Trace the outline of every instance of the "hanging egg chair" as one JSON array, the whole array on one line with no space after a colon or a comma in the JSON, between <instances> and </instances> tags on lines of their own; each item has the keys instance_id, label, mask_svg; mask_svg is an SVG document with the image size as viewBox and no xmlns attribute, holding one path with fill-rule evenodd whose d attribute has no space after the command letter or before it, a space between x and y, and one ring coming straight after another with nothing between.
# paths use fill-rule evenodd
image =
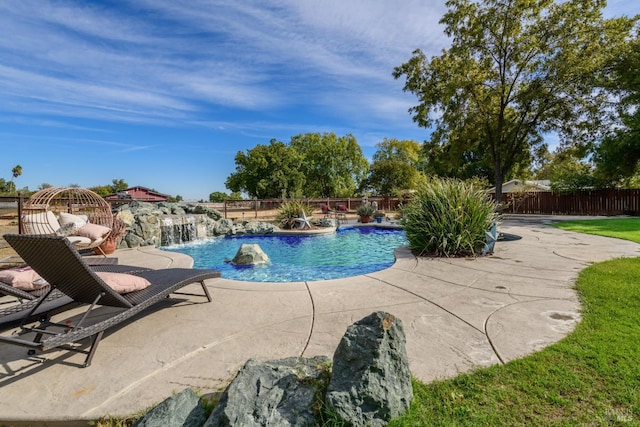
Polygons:
<instances>
[{"instance_id":1,"label":"hanging egg chair","mask_svg":"<svg viewBox=\"0 0 640 427\"><path fill-rule=\"evenodd\" d=\"M58 231L52 229L51 223L57 223L51 220L62 213L86 216L87 222L111 228L113 223L113 215L111 205L95 192L87 189L76 187L49 187L33 194L23 205L21 219L23 234L52 234Z\"/></svg>"}]
</instances>

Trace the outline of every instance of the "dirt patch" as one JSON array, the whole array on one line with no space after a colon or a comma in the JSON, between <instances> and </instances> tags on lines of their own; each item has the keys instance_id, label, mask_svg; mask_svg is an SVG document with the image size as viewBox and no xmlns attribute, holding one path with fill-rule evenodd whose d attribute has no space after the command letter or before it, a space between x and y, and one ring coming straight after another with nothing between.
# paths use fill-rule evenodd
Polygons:
<instances>
[{"instance_id":1,"label":"dirt patch","mask_svg":"<svg viewBox=\"0 0 640 427\"><path fill-rule=\"evenodd\" d=\"M18 233L18 224L17 219L0 219L0 261L7 257L17 254L15 252L2 237L3 235L8 234L13 234ZM16 258L0 262L0 269L10 267L16 264Z\"/></svg>"}]
</instances>

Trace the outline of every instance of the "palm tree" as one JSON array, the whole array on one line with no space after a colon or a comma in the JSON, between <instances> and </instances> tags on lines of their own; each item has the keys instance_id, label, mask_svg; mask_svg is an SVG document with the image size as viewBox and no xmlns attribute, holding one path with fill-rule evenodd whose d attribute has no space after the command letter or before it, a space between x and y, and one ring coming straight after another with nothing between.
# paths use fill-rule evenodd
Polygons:
<instances>
[{"instance_id":1,"label":"palm tree","mask_svg":"<svg viewBox=\"0 0 640 427\"><path fill-rule=\"evenodd\" d=\"M13 169L12 167L12 177L10 187L14 192L15 190L15 188L14 179L22 175L22 168L20 165L16 165Z\"/></svg>"}]
</instances>

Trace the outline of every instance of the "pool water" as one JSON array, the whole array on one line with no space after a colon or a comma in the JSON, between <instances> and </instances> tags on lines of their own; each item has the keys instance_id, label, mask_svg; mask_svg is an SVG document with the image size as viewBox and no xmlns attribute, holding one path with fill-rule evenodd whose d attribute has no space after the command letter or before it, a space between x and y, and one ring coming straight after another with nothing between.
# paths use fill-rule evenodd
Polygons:
<instances>
[{"instance_id":1,"label":"pool water","mask_svg":"<svg viewBox=\"0 0 640 427\"><path fill-rule=\"evenodd\" d=\"M186 254L194 258L194 268L209 268L221 271L222 277L235 280L262 282L285 282L326 280L360 275L388 268L395 262L394 249L408 244L404 230L398 229L387 229L371 227L355 228L338 229L335 234L307 236L282 235L278 236L251 236L216 238L179 245L164 247L162 249ZM241 244L258 244L270 259L270 263L254 266L237 266L223 262L234 257Z\"/></svg>"}]
</instances>

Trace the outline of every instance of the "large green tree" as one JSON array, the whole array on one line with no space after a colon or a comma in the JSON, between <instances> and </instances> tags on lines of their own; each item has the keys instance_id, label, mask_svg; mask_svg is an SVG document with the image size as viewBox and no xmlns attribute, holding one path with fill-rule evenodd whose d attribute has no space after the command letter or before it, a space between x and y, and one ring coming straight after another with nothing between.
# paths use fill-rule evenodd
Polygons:
<instances>
[{"instance_id":1,"label":"large green tree","mask_svg":"<svg viewBox=\"0 0 640 427\"><path fill-rule=\"evenodd\" d=\"M219 203L223 202L228 199L229 199L229 195L227 193L223 192L216 191L209 194L209 202Z\"/></svg>"},{"instance_id":2,"label":"large green tree","mask_svg":"<svg viewBox=\"0 0 640 427\"><path fill-rule=\"evenodd\" d=\"M338 137L333 133L307 133L293 136L289 144L274 140L268 145L259 145L245 152L238 152L235 158L236 171L229 176L225 183L226 187L233 191L243 192L258 199L273 198L324 197L333 196L352 196L368 170L368 163L353 135Z\"/></svg>"},{"instance_id":3,"label":"large green tree","mask_svg":"<svg viewBox=\"0 0 640 427\"><path fill-rule=\"evenodd\" d=\"M11 188L10 182L5 181L5 179L1 178L0 179L0 194L4 193L8 193L11 192L12 186Z\"/></svg>"},{"instance_id":4,"label":"large green tree","mask_svg":"<svg viewBox=\"0 0 640 427\"><path fill-rule=\"evenodd\" d=\"M553 191L561 193L571 193L586 188L591 188L599 186L594 176L592 164L585 160L585 151L580 147L569 147L563 150L559 149L552 153L547 153L540 158L539 166L535 171L535 179L549 180Z\"/></svg>"},{"instance_id":5,"label":"large green tree","mask_svg":"<svg viewBox=\"0 0 640 427\"><path fill-rule=\"evenodd\" d=\"M389 195L404 190L415 189L424 176L418 169L421 158L421 147L419 143L413 140L385 139L376 145L377 151L374 153L369 173L365 183L366 186L378 194Z\"/></svg>"},{"instance_id":6,"label":"large green tree","mask_svg":"<svg viewBox=\"0 0 640 427\"><path fill-rule=\"evenodd\" d=\"M479 160L488 153L498 200L504 179L516 165L530 161L532 153L544 146L542 134L556 130L566 143L582 143L593 137L602 126L603 115L599 113L607 98L606 93L594 90L591 77L602 65L607 50L622 43L633 27L633 20L625 18L605 20L600 11L606 4L604 0L568 0L557 3L552 0L447 0L448 11L441 20L452 45L441 54L430 59L420 50L415 50L410 60L394 69L394 78L406 77L404 90L414 92L420 104L410 109L414 120L422 127L435 127L431 142L457 152L470 148Z\"/></svg>"},{"instance_id":7,"label":"large green tree","mask_svg":"<svg viewBox=\"0 0 640 427\"><path fill-rule=\"evenodd\" d=\"M280 141L272 140L268 146L260 144L246 152L238 152L235 158L236 166L236 171L227 178L225 186L233 192L243 192L252 197L261 199L274 198L301 197L305 177L301 170L303 157L294 149Z\"/></svg>"},{"instance_id":8,"label":"large green tree","mask_svg":"<svg viewBox=\"0 0 640 427\"><path fill-rule=\"evenodd\" d=\"M350 134L339 137L334 133L308 133L292 136L290 145L303 156L304 160L301 170L305 177L304 195L308 197L345 197L354 196L360 183L366 176L369 165L355 137Z\"/></svg>"},{"instance_id":9,"label":"large green tree","mask_svg":"<svg viewBox=\"0 0 640 427\"><path fill-rule=\"evenodd\" d=\"M594 161L596 165L596 175L600 181L610 185L623 185L637 177L640 158L640 39L637 33L620 51L612 51L611 59L608 63L602 76L602 85L617 96L616 112L620 120L620 126L615 127L612 132L605 136L595 150Z\"/></svg>"}]
</instances>

